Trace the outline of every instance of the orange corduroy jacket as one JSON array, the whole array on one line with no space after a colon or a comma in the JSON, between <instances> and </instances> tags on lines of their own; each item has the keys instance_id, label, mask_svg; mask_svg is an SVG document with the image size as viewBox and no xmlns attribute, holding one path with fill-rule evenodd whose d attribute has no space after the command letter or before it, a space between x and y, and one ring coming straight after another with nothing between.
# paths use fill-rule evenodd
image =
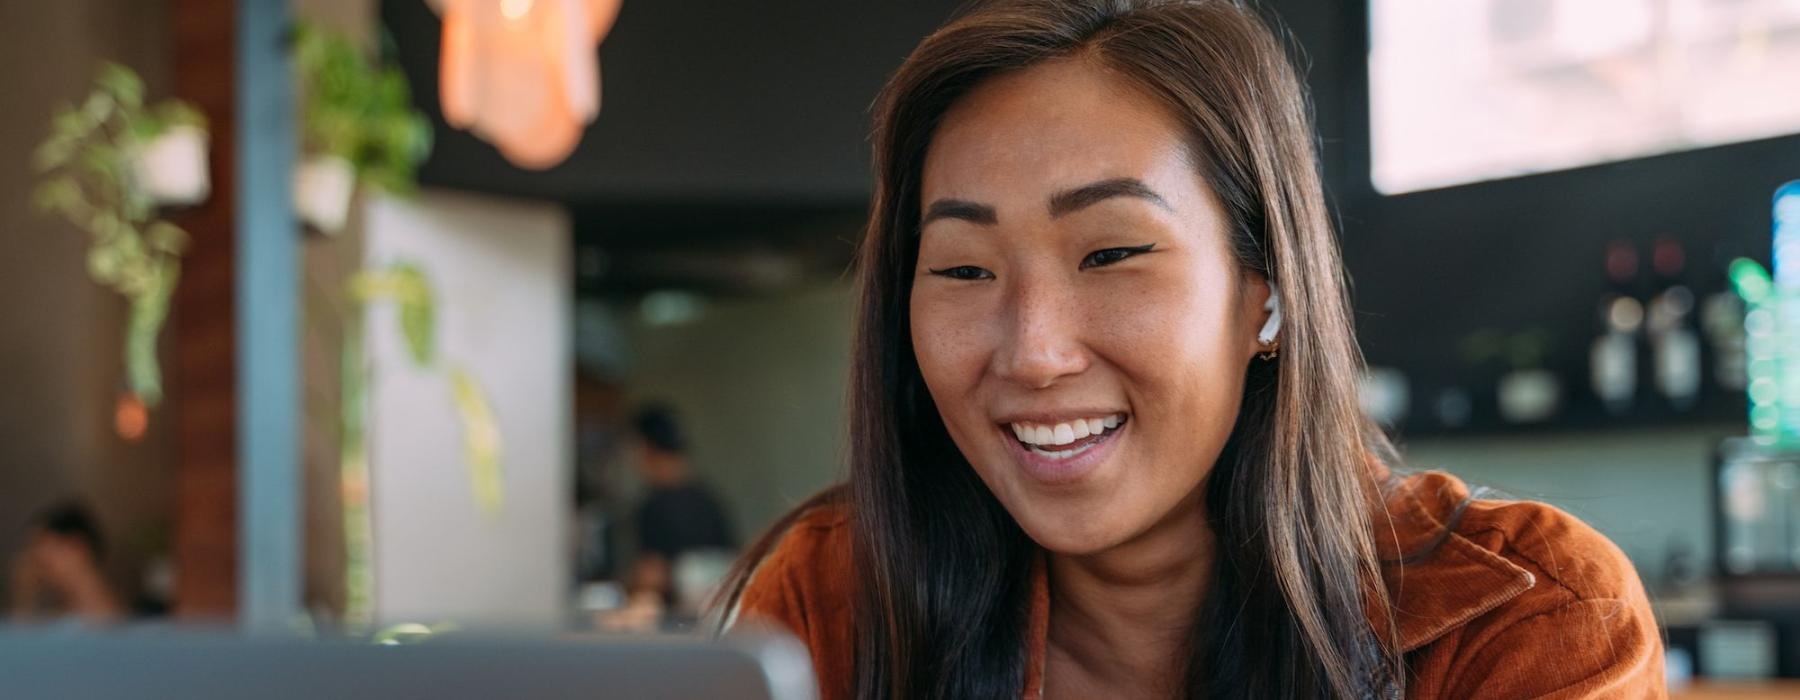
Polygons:
<instances>
[{"instance_id":1,"label":"orange corduroy jacket","mask_svg":"<svg viewBox=\"0 0 1800 700\"><path fill-rule=\"evenodd\" d=\"M1429 550L1430 555L1404 564L1385 563L1383 572L1408 670L1405 694L1407 698L1665 698L1662 642L1646 594L1630 562L1611 541L1570 515L1546 504L1518 501L1471 500L1448 538L1431 548L1470 491L1459 479L1438 471L1406 476L1386 499L1392 527L1378 527L1377 540L1383 562L1397 562L1407 553ZM854 682L850 515L840 506L824 506L802 515L758 568L740 600L737 620L780 624L798 637L809 649L824 700L851 698ZM1041 565L1034 567L1033 601L1027 627L1028 660L1021 698L1041 698L1049 608L1048 584Z\"/></svg>"}]
</instances>

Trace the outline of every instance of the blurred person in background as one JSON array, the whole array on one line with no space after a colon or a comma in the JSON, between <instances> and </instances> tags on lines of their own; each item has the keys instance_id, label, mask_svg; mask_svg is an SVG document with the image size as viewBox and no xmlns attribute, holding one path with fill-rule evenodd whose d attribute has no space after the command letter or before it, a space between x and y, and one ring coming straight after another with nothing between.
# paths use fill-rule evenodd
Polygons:
<instances>
[{"instance_id":1,"label":"blurred person in background","mask_svg":"<svg viewBox=\"0 0 1800 700\"><path fill-rule=\"evenodd\" d=\"M102 569L103 539L95 522L86 509L73 501L52 507L34 518L24 546L11 561L12 582L9 617L12 622L77 621L89 624L103 624L117 621L124 617L125 610L105 579Z\"/></svg>"},{"instance_id":2,"label":"blurred person in background","mask_svg":"<svg viewBox=\"0 0 1800 700\"><path fill-rule=\"evenodd\" d=\"M619 407L619 389L594 370L581 366L576 369L574 426L576 460L575 481L575 574L577 583L608 581L616 579L617 555L614 537L625 509L618 495L619 468L617 454L625 436Z\"/></svg>"},{"instance_id":3,"label":"blurred person in background","mask_svg":"<svg viewBox=\"0 0 1800 700\"><path fill-rule=\"evenodd\" d=\"M727 514L712 490L694 476L687 458L688 441L675 411L664 404L643 405L635 417L635 466L648 487L636 514L637 553L626 579L628 598L627 607L609 621L611 627L639 629L654 628L670 610L683 617L696 613L699 602L724 573L736 544ZM712 564L723 559L724 565Z\"/></svg>"},{"instance_id":4,"label":"blurred person in background","mask_svg":"<svg viewBox=\"0 0 1800 700\"><path fill-rule=\"evenodd\" d=\"M727 585L723 619L784 625L809 647L822 697L1639 698L1663 696L1661 637L1637 572L1614 544L1570 515L1541 503L1478 500L1461 480L1441 472L1407 473L1393 444L1357 402L1361 359L1304 92L1284 46L1248 4L1223 0L1002 0L978 3L924 40L895 73L874 106L874 200L859 256L856 332L852 348L848 482L797 507L749 549Z\"/></svg>"}]
</instances>

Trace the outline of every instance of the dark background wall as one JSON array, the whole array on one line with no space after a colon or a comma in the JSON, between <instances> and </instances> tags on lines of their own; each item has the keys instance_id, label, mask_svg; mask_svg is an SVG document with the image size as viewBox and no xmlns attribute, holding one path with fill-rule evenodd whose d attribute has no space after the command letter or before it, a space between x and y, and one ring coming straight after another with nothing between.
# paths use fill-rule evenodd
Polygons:
<instances>
[{"instance_id":1,"label":"dark background wall","mask_svg":"<svg viewBox=\"0 0 1800 700\"><path fill-rule=\"evenodd\" d=\"M1647 275L1651 241L1666 235L1682 243L1688 260L1684 280L1700 296L1723 287L1725 264L1741 255L1769 264L1771 195L1782 182L1800 178L1800 137L1791 136L1395 196L1382 196L1374 190L1369 175L1366 0L1339 3L1283 3L1301 44L1318 49L1310 76L1326 144L1328 181L1340 206L1345 257L1355 281L1355 302L1364 350L1371 364L1403 367L1412 377L1416 404L1437 388L1457 383L1477 390L1477 429L1499 429L1491 407L1492 379L1505 368L1495 363L1473 366L1458 358L1458 345L1471 333L1485 329L1513 334L1537 326L1550 334L1546 367L1565 379L1567 411L1551 428L1646 426L1696 422L1743 422L1743 396L1714 389L1709 376L1701 404L1691 413L1680 413L1648 398L1624 420L1604 415L1587 384L1590 343L1601 330L1598 306L1607 286L1602 260L1609 241L1634 243ZM1429 421L1413 421L1415 431L1438 431Z\"/></svg>"}]
</instances>

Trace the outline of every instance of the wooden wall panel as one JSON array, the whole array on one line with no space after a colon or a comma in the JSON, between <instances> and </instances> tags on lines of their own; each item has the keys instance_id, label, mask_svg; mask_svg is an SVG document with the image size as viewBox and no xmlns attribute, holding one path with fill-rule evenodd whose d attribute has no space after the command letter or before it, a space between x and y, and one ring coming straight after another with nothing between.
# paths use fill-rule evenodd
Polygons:
<instances>
[{"instance_id":1,"label":"wooden wall panel","mask_svg":"<svg viewBox=\"0 0 1800 700\"><path fill-rule=\"evenodd\" d=\"M175 41L175 85L178 96L196 103L211 121L212 196L202 205L182 214L176 221L192 234L193 244L185 262L184 277L174 299L174 356L173 389L181 398L177 420L176 500L174 509L175 615L188 620L219 620L235 615L237 594L237 389L235 300L236 244L234 222L238 197L235 185L235 0L171 0Z\"/></svg>"}]
</instances>

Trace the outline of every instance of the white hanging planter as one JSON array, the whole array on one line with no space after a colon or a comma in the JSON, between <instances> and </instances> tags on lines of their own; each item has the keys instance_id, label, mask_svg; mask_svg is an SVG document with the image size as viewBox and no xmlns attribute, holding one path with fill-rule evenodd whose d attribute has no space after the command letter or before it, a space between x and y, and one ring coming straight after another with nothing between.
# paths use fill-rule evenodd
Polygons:
<instances>
[{"instance_id":1,"label":"white hanging planter","mask_svg":"<svg viewBox=\"0 0 1800 700\"><path fill-rule=\"evenodd\" d=\"M306 158L296 169L294 179L293 202L296 212L302 221L327 234L339 233L345 224L355 187L355 173L352 164L344 158L333 155L317 155Z\"/></svg>"},{"instance_id":2,"label":"white hanging planter","mask_svg":"<svg viewBox=\"0 0 1800 700\"><path fill-rule=\"evenodd\" d=\"M169 128L143 145L131 160L133 176L151 198L159 205L171 206L196 204L206 199L210 191L208 164L209 135L204 128L190 125L176 125Z\"/></svg>"}]
</instances>

